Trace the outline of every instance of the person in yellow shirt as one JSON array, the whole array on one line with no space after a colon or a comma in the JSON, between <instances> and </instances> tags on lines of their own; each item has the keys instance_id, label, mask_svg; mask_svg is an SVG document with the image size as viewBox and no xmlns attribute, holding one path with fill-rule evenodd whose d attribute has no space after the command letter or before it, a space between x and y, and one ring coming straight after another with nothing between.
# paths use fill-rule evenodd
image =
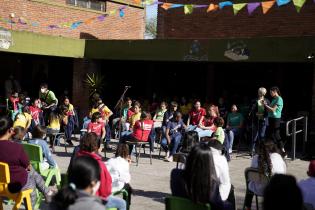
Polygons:
<instances>
[{"instance_id":1,"label":"person in yellow shirt","mask_svg":"<svg viewBox=\"0 0 315 210\"><path fill-rule=\"evenodd\" d=\"M129 135L133 132L133 128L136 122L136 121L140 120L141 114L141 107L140 109L141 104L140 103L136 101L135 103L134 101L133 110L133 114L130 116L129 120L130 126L129 125L129 130L122 132L120 136L120 139L122 139Z\"/></svg>"},{"instance_id":2,"label":"person in yellow shirt","mask_svg":"<svg viewBox=\"0 0 315 210\"><path fill-rule=\"evenodd\" d=\"M55 140L54 138L55 134L59 133L61 125L60 120L61 122L61 117L54 111L52 112L51 112L48 119L47 134L49 136L50 144L51 148L53 148Z\"/></svg>"},{"instance_id":3,"label":"person in yellow shirt","mask_svg":"<svg viewBox=\"0 0 315 210\"><path fill-rule=\"evenodd\" d=\"M103 102L101 98L99 98L96 102L92 108L90 112L90 116L91 116L96 112L100 112L104 123L105 125L106 134L105 139L105 147L107 150L111 150L112 149L109 145L111 138L111 129L109 123L109 119L113 114L113 113Z\"/></svg>"},{"instance_id":4,"label":"person in yellow shirt","mask_svg":"<svg viewBox=\"0 0 315 210\"><path fill-rule=\"evenodd\" d=\"M31 125L32 119L32 115L31 117L30 111L28 106L24 106L22 110L22 113L17 114L15 118L14 124L13 126L14 128L18 126L22 127L26 130L28 130Z\"/></svg>"}]
</instances>

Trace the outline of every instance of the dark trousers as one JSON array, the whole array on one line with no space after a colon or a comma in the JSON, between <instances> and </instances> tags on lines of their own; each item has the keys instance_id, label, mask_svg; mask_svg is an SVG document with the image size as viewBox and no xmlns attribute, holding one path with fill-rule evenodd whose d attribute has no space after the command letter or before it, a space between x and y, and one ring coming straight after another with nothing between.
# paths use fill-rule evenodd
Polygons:
<instances>
[{"instance_id":1,"label":"dark trousers","mask_svg":"<svg viewBox=\"0 0 315 210\"><path fill-rule=\"evenodd\" d=\"M284 148L284 144L282 140L281 141L280 130L280 118L269 118L269 124L268 128L267 137L270 138L278 145L279 149L283 149Z\"/></svg>"}]
</instances>

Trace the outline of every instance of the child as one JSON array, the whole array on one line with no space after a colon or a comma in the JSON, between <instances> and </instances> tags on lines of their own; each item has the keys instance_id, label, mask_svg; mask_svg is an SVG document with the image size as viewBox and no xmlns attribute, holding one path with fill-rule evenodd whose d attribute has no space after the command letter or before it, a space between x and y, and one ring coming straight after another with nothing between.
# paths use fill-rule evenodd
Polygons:
<instances>
[{"instance_id":1,"label":"child","mask_svg":"<svg viewBox=\"0 0 315 210\"><path fill-rule=\"evenodd\" d=\"M55 140L53 136L60 132L60 116L54 111L52 111L49 116L47 130L47 135L49 136L50 142L50 147L53 148Z\"/></svg>"},{"instance_id":2,"label":"child","mask_svg":"<svg viewBox=\"0 0 315 210\"><path fill-rule=\"evenodd\" d=\"M24 128L20 126L16 126L14 129L14 135L12 137L12 141L16 142L17 143L21 143L21 142L24 138L26 134L26 132Z\"/></svg>"},{"instance_id":3,"label":"child","mask_svg":"<svg viewBox=\"0 0 315 210\"><path fill-rule=\"evenodd\" d=\"M222 144L223 145L225 138L225 134L223 128L222 128L224 124L224 119L222 117L218 117L214 119L214 124L216 131L214 133L212 138L203 138L204 141L209 141L216 140Z\"/></svg>"},{"instance_id":4,"label":"child","mask_svg":"<svg viewBox=\"0 0 315 210\"><path fill-rule=\"evenodd\" d=\"M97 135L98 139L98 148L100 148L101 142L104 138L106 133L105 128L104 121L103 123L102 117L100 112L96 112L92 114L92 118L90 123L88 125L87 132L89 133L93 132Z\"/></svg>"},{"instance_id":5,"label":"child","mask_svg":"<svg viewBox=\"0 0 315 210\"><path fill-rule=\"evenodd\" d=\"M31 114L30 116L30 111L28 106L24 106L22 111L23 112L16 115L13 127L17 127L18 126L25 128L27 130L28 130L31 124L32 118Z\"/></svg>"}]
</instances>

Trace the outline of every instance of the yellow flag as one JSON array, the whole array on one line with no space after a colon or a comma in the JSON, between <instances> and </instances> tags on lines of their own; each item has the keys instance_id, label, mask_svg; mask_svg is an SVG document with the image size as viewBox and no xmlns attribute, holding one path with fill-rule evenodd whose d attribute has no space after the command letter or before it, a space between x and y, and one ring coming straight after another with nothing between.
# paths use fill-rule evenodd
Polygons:
<instances>
[{"instance_id":1,"label":"yellow flag","mask_svg":"<svg viewBox=\"0 0 315 210\"><path fill-rule=\"evenodd\" d=\"M237 4L233 4L233 9L234 15L235 15L248 4L246 3L241 3Z\"/></svg>"},{"instance_id":2,"label":"yellow flag","mask_svg":"<svg viewBox=\"0 0 315 210\"><path fill-rule=\"evenodd\" d=\"M273 1L269 1L261 2L263 13L264 14L266 14L275 3L277 1L274 0Z\"/></svg>"},{"instance_id":3,"label":"yellow flag","mask_svg":"<svg viewBox=\"0 0 315 210\"><path fill-rule=\"evenodd\" d=\"M208 8L207 11L208 12L214 11L218 9L220 7L216 4L213 4L211 3Z\"/></svg>"},{"instance_id":4,"label":"yellow flag","mask_svg":"<svg viewBox=\"0 0 315 210\"><path fill-rule=\"evenodd\" d=\"M191 14L193 11L193 5L191 4L187 5L185 5L184 8L184 13L187 14Z\"/></svg>"}]
</instances>

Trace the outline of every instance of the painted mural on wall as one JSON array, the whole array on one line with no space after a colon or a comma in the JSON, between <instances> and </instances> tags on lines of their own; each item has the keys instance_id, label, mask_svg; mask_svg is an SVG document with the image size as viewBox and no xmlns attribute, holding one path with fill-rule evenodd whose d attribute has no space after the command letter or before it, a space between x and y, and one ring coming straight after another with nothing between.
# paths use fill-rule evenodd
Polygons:
<instances>
[{"instance_id":1,"label":"painted mural on wall","mask_svg":"<svg viewBox=\"0 0 315 210\"><path fill-rule=\"evenodd\" d=\"M208 55L207 51L204 46L198 40L194 40L191 45L188 54L184 56L183 60L186 61L208 61Z\"/></svg>"},{"instance_id":2,"label":"painted mural on wall","mask_svg":"<svg viewBox=\"0 0 315 210\"><path fill-rule=\"evenodd\" d=\"M11 32L7 30L3 29L0 29L0 49L8 49L13 45L13 41Z\"/></svg>"},{"instance_id":3,"label":"painted mural on wall","mask_svg":"<svg viewBox=\"0 0 315 210\"><path fill-rule=\"evenodd\" d=\"M235 41L237 42L228 42L227 46L227 50L224 52L224 56L225 56L230 59L234 61L238 61L247 60L249 59L249 50L247 46L244 42L240 41Z\"/></svg>"}]
</instances>

